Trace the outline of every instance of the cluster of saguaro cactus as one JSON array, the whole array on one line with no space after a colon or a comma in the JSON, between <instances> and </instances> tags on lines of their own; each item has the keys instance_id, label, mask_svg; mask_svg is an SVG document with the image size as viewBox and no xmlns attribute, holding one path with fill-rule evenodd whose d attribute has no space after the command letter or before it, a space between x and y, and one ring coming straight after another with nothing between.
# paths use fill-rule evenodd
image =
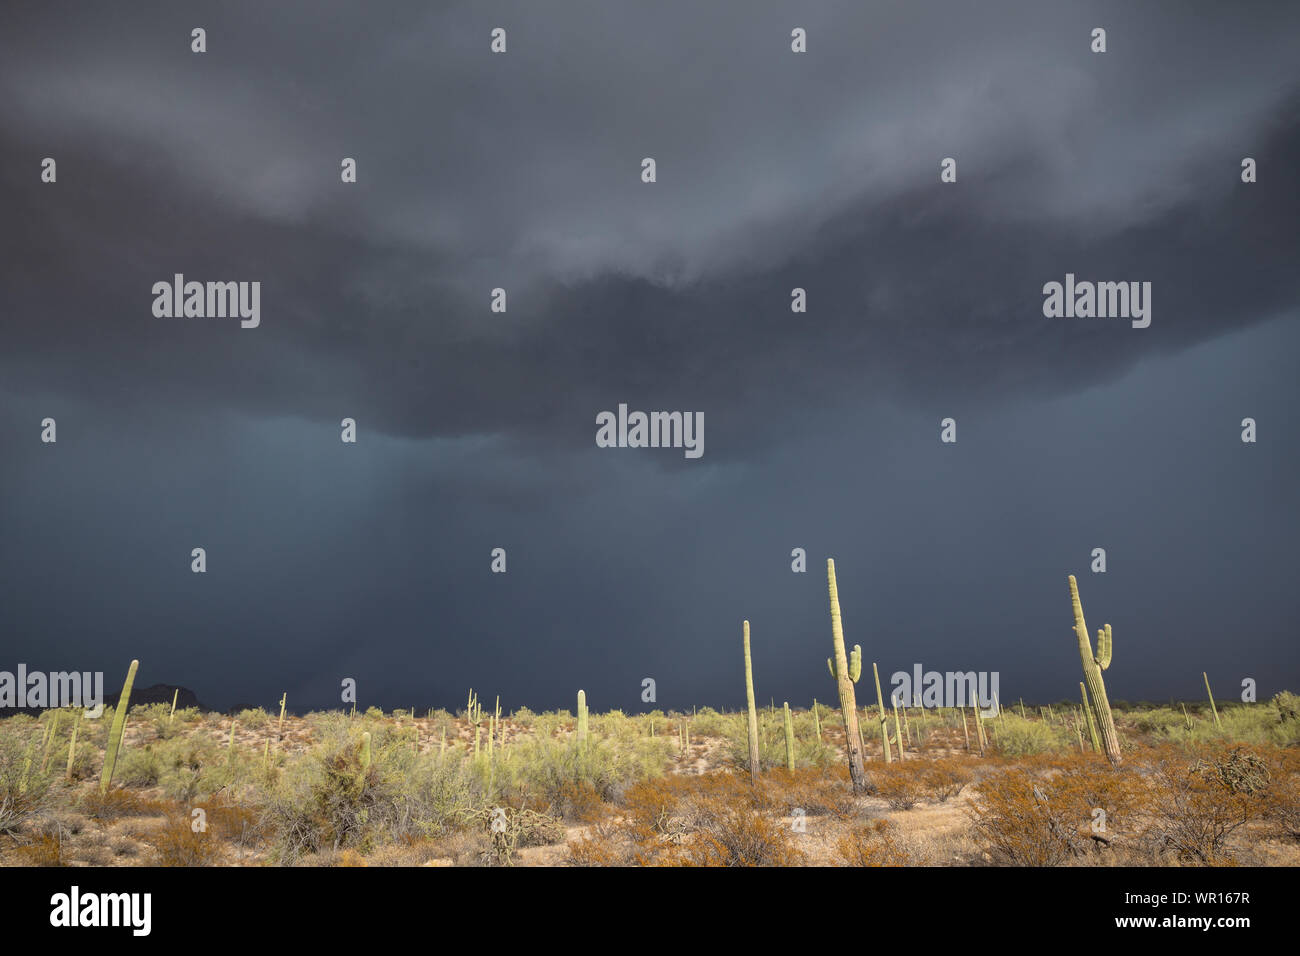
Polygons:
<instances>
[{"instance_id":1,"label":"cluster of saguaro cactus","mask_svg":"<svg viewBox=\"0 0 1300 956\"><path fill-rule=\"evenodd\" d=\"M129 705L130 694L139 664L138 660L132 660L127 674L110 729L105 758L100 784L100 794L106 793L109 788L124 733L126 717Z\"/></svg>"},{"instance_id":2,"label":"cluster of saguaro cactus","mask_svg":"<svg viewBox=\"0 0 1300 956\"><path fill-rule=\"evenodd\" d=\"M752 673L750 634L750 625L747 620L743 622L743 647L747 709L747 732L750 770L752 782L757 783L760 771L760 754L759 737L754 685Z\"/></svg>"},{"instance_id":3,"label":"cluster of saguaro cactus","mask_svg":"<svg viewBox=\"0 0 1300 956\"><path fill-rule=\"evenodd\" d=\"M845 726L845 744L848 755L850 778L854 792L863 792L868 788L863 759L862 746L859 731L854 688L850 673L850 665L843 638L842 620L833 559L827 559L828 588L830 605L834 656L831 670L837 681L840 703ZM860 674L860 653L858 653L859 669Z\"/></svg>"},{"instance_id":4,"label":"cluster of saguaro cactus","mask_svg":"<svg viewBox=\"0 0 1300 956\"><path fill-rule=\"evenodd\" d=\"M1112 766L1118 767L1121 762L1119 741L1105 687L1102 672L1110 667L1113 645L1111 628L1109 624L1098 630L1097 652L1094 656L1089 635L1082 608L1075 576L1069 575L1068 580L1074 618L1074 628L1087 688L1104 752Z\"/></svg>"},{"instance_id":5,"label":"cluster of saguaro cactus","mask_svg":"<svg viewBox=\"0 0 1300 956\"><path fill-rule=\"evenodd\" d=\"M589 716L585 692L584 690L579 690L577 694L577 721L576 736L579 743L585 742L588 738L589 726Z\"/></svg>"}]
</instances>

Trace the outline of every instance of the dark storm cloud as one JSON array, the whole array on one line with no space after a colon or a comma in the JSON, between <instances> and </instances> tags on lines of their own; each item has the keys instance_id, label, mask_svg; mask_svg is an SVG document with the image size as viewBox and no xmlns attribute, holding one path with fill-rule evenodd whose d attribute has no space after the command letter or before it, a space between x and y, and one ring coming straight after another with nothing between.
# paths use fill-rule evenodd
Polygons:
<instances>
[{"instance_id":1,"label":"dark storm cloud","mask_svg":"<svg viewBox=\"0 0 1300 956\"><path fill-rule=\"evenodd\" d=\"M1148 4L1044 9L1042 4L527 3L132 5L122 10L19 3L0 32L0 397L0 587L14 649L33 662L59 648L113 672L124 652L147 661L154 679L188 679L209 704L292 698L327 705L344 674L390 706L454 702L489 673L511 705L560 706L584 683L598 706L634 707L641 676L658 676L664 704L734 703L734 634L743 615L792 699L824 695L825 554L838 556L847 625L888 671L913 663L1000 669L1028 695L1067 696L1074 670L1062 582L1100 542L1114 551L1115 572L1085 580L1085 604L1114 622L1134 670L1116 673L1117 697L1185 693L1166 656L1175 639L1206 668L1250 667L1265 682L1300 677L1287 635L1300 616L1278 573L1294 532L1293 376L1274 361L1297 343L1268 319L1294 320L1300 286L1295 160L1300 148L1300 9L1278 4ZM596 412L618 405L705 411L705 459L593 450ZM173 275L262 281L262 324L152 317L150 286ZM1153 324L1043 318L1041 286L1064 276L1153 282ZM1242 458L1236 423L1254 412L1268 440ZM61 421L57 460L32 437L45 414ZM942 415L960 418L961 458L936 441ZM189 574L187 554L200 543L214 556L208 578ZM511 574L487 576L487 550L509 546ZM342 447L336 429L345 414L361 423L362 444ZM1217 642L1246 607L1236 661ZM791 546L808 547L811 574L789 574ZM809 29L809 55L789 53L791 27ZM1087 52L1091 27L1108 28L1109 53ZM509 30L509 54L488 54L493 26ZM358 158L360 183L339 183L341 157ZM492 287L510 291L508 314L487 311ZM45 155L59 159L57 186L37 180ZM659 183L639 183L641 157L658 159ZM191 27L207 28L209 53L189 53ZM1260 182L1240 183L1241 157L1259 160ZM944 156L958 159L958 184L938 182ZM808 289L809 313L789 312L793 286Z\"/></svg>"},{"instance_id":2,"label":"dark storm cloud","mask_svg":"<svg viewBox=\"0 0 1300 956\"><path fill-rule=\"evenodd\" d=\"M787 53L789 13L777 8L673 12L567 4L460 8L391 7L384 16L293 7L79 13L76 31L29 11L8 35L5 156L5 190L23 227L5 238L7 377L58 383L115 401L125 377L149 381L140 398L333 420L344 407L376 428L407 435L514 433L554 448L587 443L595 411L621 399L706 408L739 448L760 439L745 423L779 411L754 404L754 379L782 381L814 407L865 391L962 395L1027 379L1071 389L1108 375L1149 350L1167 350L1270 315L1296 297L1296 193L1283 171L1297 144L1297 67L1284 42L1300 15L1277 8L1171 19L1170 10L1049 15L1020 6L904 12L828 6L805 11L814 52L802 59ZM195 278L260 278L266 322L256 333L151 317L149 286L177 270ZM1065 274L1155 282L1154 328L1135 336L1116 324L1050 322L1041 317L1041 285ZM35 180L35 161L49 151L63 163L57 194ZM511 28L511 53L486 54L487 29L498 22ZM1236 166L1246 153L1262 163L1261 183L1243 191ZM339 156L358 156L362 182L354 188L336 182ZM1111 53L1087 53L1088 23L1108 23ZM662 181L651 188L636 181L642 154L658 157ZM487 290L500 284L512 294L507 316L487 312ZM809 289L810 314L792 317L787 300L793 285ZM188 29L202 20L212 52L188 53ZM937 183L938 159L958 157L959 186Z\"/></svg>"}]
</instances>

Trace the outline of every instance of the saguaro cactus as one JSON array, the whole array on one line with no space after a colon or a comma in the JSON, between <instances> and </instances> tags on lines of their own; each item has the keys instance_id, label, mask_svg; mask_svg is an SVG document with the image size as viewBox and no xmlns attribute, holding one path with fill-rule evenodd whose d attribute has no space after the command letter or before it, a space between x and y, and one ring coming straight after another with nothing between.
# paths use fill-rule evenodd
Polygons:
<instances>
[{"instance_id":1,"label":"saguaro cactus","mask_svg":"<svg viewBox=\"0 0 1300 956\"><path fill-rule=\"evenodd\" d=\"M873 662L873 676L874 676L883 752L886 763L892 763L892 758L887 717L883 705L883 699L879 677L877 664Z\"/></svg>"},{"instance_id":2,"label":"saguaro cactus","mask_svg":"<svg viewBox=\"0 0 1300 956\"><path fill-rule=\"evenodd\" d=\"M82 714L78 712L75 719L70 739L65 778L68 783L72 783L73 777L77 737Z\"/></svg>"},{"instance_id":3,"label":"saguaro cactus","mask_svg":"<svg viewBox=\"0 0 1300 956\"><path fill-rule=\"evenodd\" d=\"M743 645L746 691L749 759L752 783L757 784L760 771L760 755L758 725L752 669L750 635L750 626L747 620L743 622Z\"/></svg>"},{"instance_id":4,"label":"saguaro cactus","mask_svg":"<svg viewBox=\"0 0 1300 956\"><path fill-rule=\"evenodd\" d=\"M579 690L577 696L577 729L576 731L577 739L580 743L586 741L588 734L589 718L587 705L585 691Z\"/></svg>"},{"instance_id":5,"label":"saguaro cactus","mask_svg":"<svg viewBox=\"0 0 1300 956\"><path fill-rule=\"evenodd\" d=\"M863 792L868 788L863 762L861 739L859 733L854 687L850 674L850 663L845 650L834 563L833 559L827 559L827 565L829 598L830 604L834 655L832 671L837 681L841 710L845 726L845 744L848 757L850 777L854 792ZM860 651L858 657L860 674Z\"/></svg>"},{"instance_id":6,"label":"saguaro cactus","mask_svg":"<svg viewBox=\"0 0 1300 956\"><path fill-rule=\"evenodd\" d=\"M1113 767L1118 767L1121 763L1120 745L1103 679L1102 672L1110 666L1113 646L1111 628L1109 624L1098 630L1097 655L1093 655L1089 634L1082 609L1075 575L1069 575L1068 580L1074 619L1074 628L1088 692L1095 714L1102 745L1107 758Z\"/></svg>"},{"instance_id":7,"label":"saguaro cactus","mask_svg":"<svg viewBox=\"0 0 1300 956\"><path fill-rule=\"evenodd\" d=\"M172 723L176 709L178 698L179 688L175 688L173 698L168 720L168 726Z\"/></svg>"},{"instance_id":8,"label":"saguaro cactus","mask_svg":"<svg viewBox=\"0 0 1300 956\"><path fill-rule=\"evenodd\" d=\"M283 728L287 699L287 691L282 694L277 732L277 741L283 741Z\"/></svg>"},{"instance_id":9,"label":"saguaro cactus","mask_svg":"<svg viewBox=\"0 0 1300 956\"><path fill-rule=\"evenodd\" d=\"M129 698L138 666L138 660L132 660L127 674L110 729L100 786L100 794L106 793L110 785L125 726L126 716L129 706Z\"/></svg>"},{"instance_id":10,"label":"saguaro cactus","mask_svg":"<svg viewBox=\"0 0 1300 956\"><path fill-rule=\"evenodd\" d=\"M1221 730L1221 724L1208 679L1207 673L1203 671L1203 680L1204 680L1210 705L1217 729Z\"/></svg>"},{"instance_id":11,"label":"saguaro cactus","mask_svg":"<svg viewBox=\"0 0 1300 956\"><path fill-rule=\"evenodd\" d=\"M795 770L795 742L792 715L788 702L783 703L787 769L791 771Z\"/></svg>"}]
</instances>

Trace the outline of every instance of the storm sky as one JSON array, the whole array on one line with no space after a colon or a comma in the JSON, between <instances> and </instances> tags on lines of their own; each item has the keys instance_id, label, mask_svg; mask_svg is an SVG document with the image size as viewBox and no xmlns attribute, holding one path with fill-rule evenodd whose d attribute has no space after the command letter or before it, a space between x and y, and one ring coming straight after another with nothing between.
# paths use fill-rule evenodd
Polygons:
<instances>
[{"instance_id":1,"label":"storm sky","mask_svg":"<svg viewBox=\"0 0 1300 956\"><path fill-rule=\"evenodd\" d=\"M835 557L846 634L881 670L998 671L1002 701L1074 699L1081 676L1065 577L1076 573L1090 627L1113 624L1112 700L1199 698L1203 669L1226 700L1252 677L1262 698L1300 684L1296 572L1300 324L1300 5L1276 3L925 3L558 0L312 3L7 4L0 36L0 669L103 670L110 690L138 657L141 683L184 684L208 706L338 707L340 680L355 678L361 707L457 707L471 686L506 709L571 707L578 687L597 711L741 704L741 620L752 622L757 697L801 705L833 699L825 559ZM619 407L703 412L705 452L595 447L596 415ZM1151 323L1043 317L1043 288L1065 278L1152 283ZM152 315L154 282L186 279L261 281L261 323ZM340 182L342 158L357 159L358 182ZM357 444L340 442L342 418L357 420ZM807 29L808 53L790 52L793 28ZM207 549L207 573L190 572L192 548ZM944 157L957 160L957 183L939 182ZM807 289L808 312L791 312L792 288ZM808 573L790 571L794 547L807 549ZM41 183L42 158L57 160L57 183ZM1106 53L1090 52L1092 28L1106 28ZM1241 182L1242 158L1257 160L1258 182ZM489 311L495 287L507 289L508 312ZM1090 572L1093 548L1106 548L1107 573ZM192 28L206 29L207 53L191 53ZM507 30L507 53L490 52L493 28ZM641 182L642 158L657 160L657 183ZM41 443L43 418L57 420L57 443ZM957 420L957 443L939 441L945 417ZM1240 441L1244 417L1257 420L1258 442ZM657 681L656 705L641 702L644 677ZM507 573L489 570L496 547L507 549Z\"/></svg>"}]
</instances>

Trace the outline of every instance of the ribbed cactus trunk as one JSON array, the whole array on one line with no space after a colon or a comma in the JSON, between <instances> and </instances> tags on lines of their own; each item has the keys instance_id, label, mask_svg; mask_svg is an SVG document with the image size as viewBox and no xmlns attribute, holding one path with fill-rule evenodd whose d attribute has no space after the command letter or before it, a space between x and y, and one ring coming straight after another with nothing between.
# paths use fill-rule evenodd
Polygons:
<instances>
[{"instance_id":1,"label":"ribbed cactus trunk","mask_svg":"<svg viewBox=\"0 0 1300 956\"><path fill-rule=\"evenodd\" d=\"M178 698L179 688L174 690L174 694L170 712L169 711L168 726L172 723L176 709Z\"/></svg>"},{"instance_id":2,"label":"ribbed cactus trunk","mask_svg":"<svg viewBox=\"0 0 1300 956\"><path fill-rule=\"evenodd\" d=\"M841 614L833 559L828 559L827 564L829 598L830 602L835 669L841 709L845 726L845 744L848 757L850 777L854 792L864 792L867 788L867 784L857 717L856 702L843 635Z\"/></svg>"},{"instance_id":3,"label":"ribbed cactus trunk","mask_svg":"<svg viewBox=\"0 0 1300 956\"><path fill-rule=\"evenodd\" d=\"M1205 683L1207 694L1217 729L1222 730L1221 724L1208 679L1207 673L1203 671L1203 679Z\"/></svg>"},{"instance_id":4,"label":"ribbed cactus trunk","mask_svg":"<svg viewBox=\"0 0 1300 956\"><path fill-rule=\"evenodd\" d=\"M1121 755L1118 737L1101 672L1110 666L1112 651L1112 638L1109 625L1100 630L1098 636L1098 654L1094 657L1087 627L1082 609L1075 576L1069 575L1068 580L1074 618L1074 628L1088 692L1096 717L1100 739L1107 758L1113 767L1121 765Z\"/></svg>"},{"instance_id":5,"label":"ribbed cactus trunk","mask_svg":"<svg viewBox=\"0 0 1300 956\"><path fill-rule=\"evenodd\" d=\"M1098 734L1097 727L1088 699L1085 684L1080 681L1081 700L1089 731L1091 744L1094 752L1101 752L1101 746Z\"/></svg>"},{"instance_id":6,"label":"ribbed cactus trunk","mask_svg":"<svg viewBox=\"0 0 1300 956\"><path fill-rule=\"evenodd\" d=\"M901 763L904 759L904 751L903 736L899 720L899 712L896 700L891 700L894 714L895 730L895 739L898 749L898 755Z\"/></svg>"},{"instance_id":7,"label":"ribbed cactus trunk","mask_svg":"<svg viewBox=\"0 0 1300 956\"><path fill-rule=\"evenodd\" d=\"M123 735L132 687L139 664L138 660L131 661L110 729L106 750L105 760L100 783L100 794L106 793L110 785Z\"/></svg>"},{"instance_id":8,"label":"ribbed cactus trunk","mask_svg":"<svg viewBox=\"0 0 1300 956\"><path fill-rule=\"evenodd\" d=\"M886 763L892 763L892 758L887 718L883 705L883 699L879 677L877 664L873 662L873 672L876 693L883 754Z\"/></svg>"},{"instance_id":9,"label":"ribbed cactus trunk","mask_svg":"<svg viewBox=\"0 0 1300 956\"><path fill-rule=\"evenodd\" d=\"M795 743L792 716L788 702L785 702L783 706L784 712L784 721L786 752L786 763L788 771L794 771L795 767Z\"/></svg>"},{"instance_id":10,"label":"ribbed cactus trunk","mask_svg":"<svg viewBox=\"0 0 1300 956\"><path fill-rule=\"evenodd\" d=\"M579 743L583 743L587 740L589 723L588 722L589 718L585 692L584 690L579 690L577 696L577 722L576 735Z\"/></svg>"},{"instance_id":11,"label":"ribbed cactus trunk","mask_svg":"<svg viewBox=\"0 0 1300 956\"><path fill-rule=\"evenodd\" d=\"M79 711L75 719L69 745L66 771L65 778L68 783L72 783L73 777L77 737L82 714Z\"/></svg>"},{"instance_id":12,"label":"ribbed cactus trunk","mask_svg":"<svg viewBox=\"0 0 1300 956\"><path fill-rule=\"evenodd\" d=\"M760 755L758 723L752 669L750 634L750 626L748 621L743 621L743 645L746 691L749 759L752 783L757 783L760 771Z\"/></svg>"}]
</instances>

